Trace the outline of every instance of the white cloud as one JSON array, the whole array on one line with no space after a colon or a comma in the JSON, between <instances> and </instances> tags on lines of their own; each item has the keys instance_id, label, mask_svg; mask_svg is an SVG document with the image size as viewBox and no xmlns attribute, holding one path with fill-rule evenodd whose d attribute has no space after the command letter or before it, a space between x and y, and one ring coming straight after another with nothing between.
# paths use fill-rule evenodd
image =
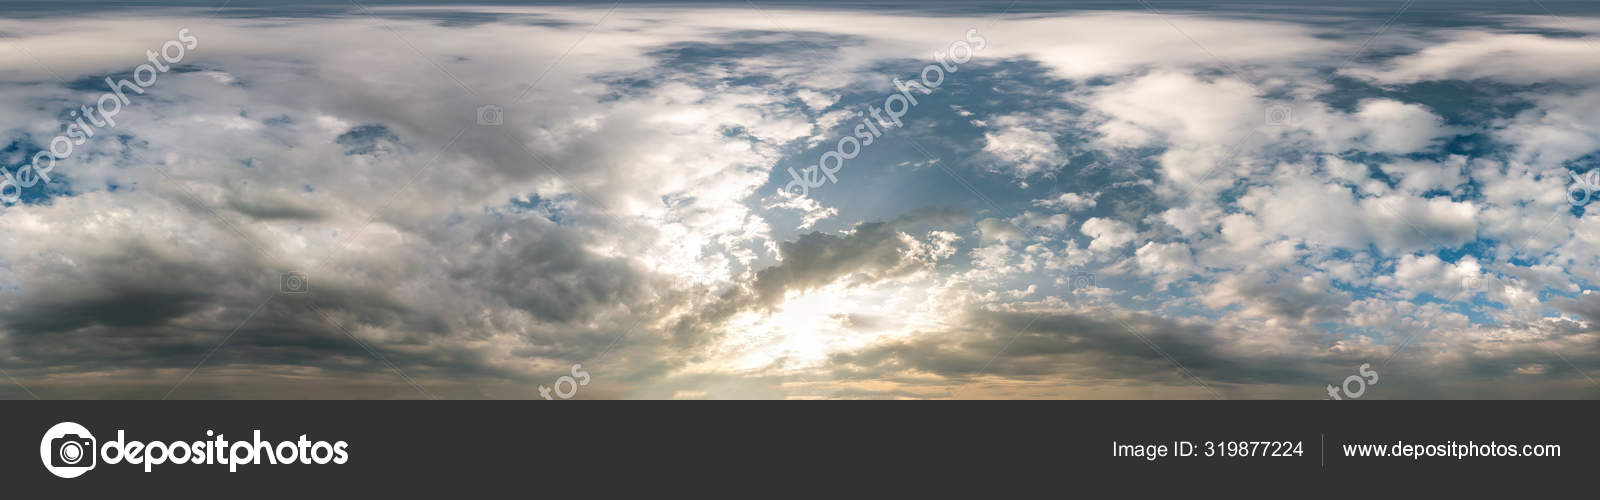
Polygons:
<instances>
[{"instance_id":1,"label":"white cloud","mask_svg":"<svg viewBox=\"0 0 1600 500\"><path fill-rule=\"evenodd\" d=\"M1101 218L1092 218L1085 221L1079 231L1093 239L1087 249L1096 252L1108 252L1124 246L1130 243L1136 238L1137 234L1134 228L1128 224L1117 220Z\"/></svg>"},{"instance_id":2,"label":"white cloud","mask_svg":"<svg viewBox=\"0 0 1600 500\"><path fill-rule=\"evenodd\" d=\"M1423 198L1398 194L1359 198L1346 187L1334 184L1321 184L1302 179L1287 181L1270 188L1253 188L1239 199L1239 205L1254 214L1251 219L1269 234L1303 240L1310 244L1362 249L1371 243L1390 255L1412 250L1460 245L1476 237L1478 208L1471 202L1457 202L1444 198Z\"/></svg>"},{"instance_id":3,"label":"white cloud","mask_svg":"<svg viewBox=\"0 0 1600 500\"><path fill-rule=\"evenodd\" d=\"M1076 193L1064 193L1054 198L1035 200L1033 203L1034 206L1074 212L1080 211L1095 207L1099 193L1084 195Z\"/></svg>"},{"instance_id":4,"label":"white cloud","mask_svg":"<svg viewBox=\"0 0 1600 500\"><path fill-rule=\"evenodd\" d=\"M1157 276L1158 287L1164 287L1166 283L1170 283L1188 276L1194 268L1195 263L1192 253L1188 247L1180 243L1159 243L1149 242L1137 250L1135 259L1139 266L1146 274Z\"/></svg>"},{"instance_id":5,"label":"white cloud","mask_svg":"<svg viewBox=\"0 0 1600 500\"><path fill-rule=\"evenodd\" d=\"M1445 300L1465 300L1470 298L1470 294L1486 285L1484 271L1475 258L1467 256L1454 263L1445 262L1435 255L1408 255L1403 256L1396 262L1394 271L1391 275L1379 277L1373 281L1376 285L1399 290L1404 297L1412 298L1421 293L1428 293Z\"/></svg>"},{"instance_id":6,"label":"white cloud","mask_svg":"<svg viewBox=\"0 0 1600 500\"><path fill-rule=\"evenodd\" d=\"M1552 81L1591 81L1600 76L1600 63L1593 58L1594 48L1586 39L1572 37L1553 37L1531 34L1496 33L1473 30L1456 31L1452 40L1426 47L1415 53L1396 57L1379 68L1357 67L1346 69L1346 73L1389 83L1411 83L1426 80L1458 80L1491 79L1509 83L1528 84Z\"/></svg>"},{"instance_id":7,"label":"white cloud","mask_svg":"<svg viewBox=\"0 0 1600 500\"><path fill-rule=\"evenodd\" d=\"M1022 240L1024 235L1019 227L1011 222L999 219L991 218L980 220L978 226L980 233L980 237L983 242L1003 242L1018 241Z\"/></svg>"},{"instance_id":8,"label":"white cloud","mask_svg":"<svg viewBox=\"0 0 1600 500\"><path fill-rule=\"evenodd\" d=\"M1384 99L1374 99L1362 103L1354 117L1364 127L1366 134L1362 142L1372 151L1390 153L1407 153L1421 151L1427 148L1431 141L1443 133L1441 119L1420 105Z\"/></svg>"},{"instance_id":9,"label":"white cloud","mask_svg":"<svg viewBox=\"0 0 1600 500\"><path fill-rule=\"evenodd\" d=\"M1436 190L1449 192L1467 181L1464 171L1467 161L1465 156L1453 156L1444 162L1431 162L1400 160L1381 165L1382 170L1392 178L1400 180L1399 187L1412 194L1417 195Z\"/></svg>"},{"instance_id":10,"label":"white cloud","mask_svg":"<svg viewBox=\"0 0 1600 500\"><path fill-rule=\"evenodd\" d=\"M985 134L984 151L994 156L1000 163L998 170L1011 172L1015 177L1025 178L1056 169L1065 162L1065 157L1051 135L1044 132L1018 127L1012 127Z\"/></svg>"},{"instance_id":11,"label":"white cloud","mask_svg":"<svg viewBox=\"0 0 1600 500\"><path fill-rule=\"evenodd\" d=\"M1600 127L1595 124L1593 117L1600 112L1600 91L1587 90L1578 93L1535 96L1535 106L1505 121L1503 128L1496 131L1496 138L1514 145L1518 160L1545 169L1558 167L1567 162L1600 150Z\"/></svg>"}]
</instances>

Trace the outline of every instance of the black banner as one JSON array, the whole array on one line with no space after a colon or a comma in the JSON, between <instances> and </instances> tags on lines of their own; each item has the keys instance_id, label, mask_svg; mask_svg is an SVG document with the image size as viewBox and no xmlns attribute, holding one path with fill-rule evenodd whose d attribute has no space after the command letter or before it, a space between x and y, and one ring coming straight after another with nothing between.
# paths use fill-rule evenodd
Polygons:
<instances>
[{"instance_id":1,"label":"black banner","mask_svg":"<svg viewBox=\"0 0 1600 500\"><path fill-rule=\"evenodd\" d=\"M1113 483L1130 491L1192 488L1186 479L1242 480L1240 487L1362 481L1378 476L1421 483L1447 478L1457 487L1488 480L1580 481L1600 464L1600 445L1592 428L1597 402L1176 402L577 402L82 402L4 402L5 426L0 432L0 461L6 482L30 492L73 498L131 491L157 491L185 497L231 492L288 494L351 491L412 497L439 494L452 498L464 491L622 492L645 486L673 491L746 491L744 487L822 489L859 485L908 491L934 491L957 485L1020 491L1067 491L1085 482ZM65 421L87 430L50 436ZM58 477L45 462L63 471L79 470L77 477Z\"/></svg>"}]
</instances>

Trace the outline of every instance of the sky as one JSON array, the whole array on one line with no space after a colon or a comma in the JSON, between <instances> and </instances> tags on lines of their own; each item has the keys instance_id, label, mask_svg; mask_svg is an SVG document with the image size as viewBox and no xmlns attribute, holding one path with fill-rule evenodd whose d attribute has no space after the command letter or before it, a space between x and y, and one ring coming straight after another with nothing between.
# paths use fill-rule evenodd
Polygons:
<instances>
[{"instance_id":1,"label":"sky","mask_svg":"<svg viewBox=\"0 0 1600 500\"><path fill-rule=\"evenodd\" d=\"M629 399L1565 399L1600 397L1600 217L1586 213L1600 150L1600 8L1578 2L1083 2L653 3L195 2L0 2L0 161L11 183L0 199L0 399L553 399Z\"/></svg>"}]
</instances>

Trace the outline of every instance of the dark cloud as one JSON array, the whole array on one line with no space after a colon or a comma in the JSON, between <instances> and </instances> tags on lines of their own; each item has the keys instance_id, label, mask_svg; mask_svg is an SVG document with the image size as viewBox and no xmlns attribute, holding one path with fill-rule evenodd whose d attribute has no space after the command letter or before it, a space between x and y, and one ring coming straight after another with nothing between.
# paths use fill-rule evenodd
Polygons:
<instances>
[{"instance_id":1,"label":"dark cloud","mask_svg":"<svg viewBox=\"0 0 1600 500\"><path fill-rule=\"evenodd\" d=\"M1314 384L1323 376L1317 368L1322 362L1305 357L1251 360L1226 351L1227 340L1218 336L1211 325L1180 322L1148 315L1093 309L1076 312L1004 312L978 309L967 312L958 326L946 332L932 332L913 340L891 342L860 351L835 355L831 359L836 374L849 378L870 379L912 371L931 373L963 383L981 375L1028 380L1051 379L1091 383L1118 380L1166 380L1170 383L1189 384L1179 367L1213 384L1261 382Z\"/></svg>"}]
</instances>

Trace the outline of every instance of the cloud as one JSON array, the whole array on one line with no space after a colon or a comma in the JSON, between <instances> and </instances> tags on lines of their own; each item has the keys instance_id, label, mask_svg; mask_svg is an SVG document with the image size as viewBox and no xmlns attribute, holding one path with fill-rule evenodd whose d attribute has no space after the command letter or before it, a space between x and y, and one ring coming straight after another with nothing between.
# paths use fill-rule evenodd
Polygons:
<instances>
[{"instance_id":1,"label":"cloud","mask_svg":"<svg viewBox=\"0 0 1600 500\"><path fill-rule=\"evenodd\" d=\"M1018 127L1010 127L999 131L987 133L984 151L994 156L996 160L1007 166L1003 170L1010 171L1015 177L1024 178L1053 170L1065 162L1065 157L1052 136L1045 132Z\"/></svg>"},{"instance_id":2,"label":"cloud","mask_svg":"<svg viewBox=\"0 0 1600 500\"><path fill-rule=\"evenodd\" d=\"M1499 139L1516 146L1516 157L1521 161L1543 168L1553 168L1600 150L1600 128L1595 127L1589 117L1600 111L1600 92L1590 90L1572 94L1537 95L1534 106L1505 121L1505 126L1496 132Z\"/></svg>"},{"instance_id":3,"label":"cloud","mask_svg":"<svg viewBox=\"0 0 1600 500\"><path fill-rule=\"evenodd\" d=\"M1441 119L1422 106L1385 99L1377 99L1363 102L1354 116L1366 130L1363 140L1371 151L1389 153L1409 153L1423 150L1437 137L1441 135Z\"/></svg>"},{"instance_id":4,"label":"cloud","mask_svg":"<svg viewBox=\"0 0 1600 500\"><path fill-rule=\"evenodd\" d=\"M1393 275L1378 278L1375 283L1382 286L1400 289L1402 294L1408 297L1414 297L1419 293L1429 293L1442 298L1453 298L1464 293L1469 293L1485 284L1485 278L1481 267L1475 258L1468 256L1455 263L1446 263L1434 255L1404 255L1396 264Z\"/></svg>"},{"instance_id":5,"label":"cloud","mask_svg":"<svg viewBox=\"0 0 1600 500\"><path fill-rule=\"evenodd\" d=\"M785 292L805 290L832 283L842 278L848 278L858 283L874 282L899 277L922 270L939 260L953 255L953 236L946 233L932 233L925 239L918 239L899 231L897 227L912 223L913 219L903 219L894 223L865 223L857 226L848 235L838 236L814 232L807 234L792 242L785 242L780 245L782 264L758 272L754 287L763 301L769 303L780 300Z\"/></svg>"},{"instance_id":6,"label":"cloud","mask_svg":"<svg viewBox=\"0 0 1600 500\"><path fill-rule=\"evenodd\" d=\"M1336 20L1233 18L1198 12L1169 19L1140 12L1045 12L996 20L830 10L628 6L604 17L598 8L488 6L317 17L202 17L191 11L0 20L16 51L0 51L0 164L16 165L60 131L61 115L97 97L103 76L121 74L184 25L202 40L187 61L55 171L58 179L0 212L0 363L47 397L162 397L183 379L174 397L536 398L536 388L580 361L596 376L584 398L1310 397L1363 361L1396 355L1379 397L1588 396L1584 372L1600 366L1592 289L1600 277L1600 221L1565 201L1569 170L1589 168L1600 141L1587 119L1600 106L1578 38L1505 32L1553 20L1517 17L1447 30L1399 24L1369 51ZM849 181L802 199L779 193L788 166L804 167L844 123L977 24L988 44L903 128L853 162ZM283 271L306 272L310 294L278 294ZM504 104L504 125L478 126L478 107Z\"/></svg>"},{"instance_id":7,"label":"cloud","mask_svg":"<svg viewBox=\"0 0 1600 500\"><path fill-rule=\"evenodd\" d=\"M1360 198L1344 186L1318 183L1308 180L1288 180L1273 187L1252 188L1241 197L1238 204L1256 215L1244 218L1225 219L1223 232L1228 235L1230 227L1238 229L1228 237L1242 245L1250 245L1264 234L1301 240L1309 244L1353 248L1375 245L1386 254L1395 255L1403 252L1461 245L1476 238L1478 206L1469 201L1452 201L1447 198L1425 198L1395 194Z\"/></svg>"},{"instance_id":8,"label":"cloud","mask_svg":"<svg viewBox=\"0 0 1600 500\"><path fill-rule=\"evenodd\" d=\"M1086 209L1095 207L1097 202L1098 194L1084 195L1077 193L1064 193L1054 198L1036 200L1032 203L1036 206L1054 209L1072 211L1081 211Z\"/></svg>"},{"instance_id":9,"label":"cloud","mask_svg":"<svg viewBox=\"0 0 1600 500\"><path fill-rule=\"evenodd\" d=\"M982 241L986 243L993 242L997 242L1020 241L1023 237L1022 229L1015 224L1010 222L992 218L990 218L979 221L978 226Z\"/></svg>"},{"instance_id":10,"label":"cloud","mask_svg":"<svg viewBox=\"0 0 1600 500\"><path fill-rule=\"evenodd\" d=\"M1088 248L1093 251L1102 252L1107 252L1131 243L1137 235L1135 229L1124 222L1101 218L1092 218L1085 221L1080 228L1083 234L1092 238Z\"/></svg>"},{"instance_id":11,"label":"cloud","mask_svg":"<svg viewBox=\"0 0 1600 500\"><path fill-rule=\"evenodd\" d=\"M1427 80L1458 80L1489 79L1518 84L1532 84L1552 81L1591 80L1600 74L1600 64L1593 63L1592 48L1584 39L1530 34L1499 33L1467 30L1458 32L1448 41L1423 48L1417 52L1393 58L1378 67L1358 67L1345 70L1350 74L1370 78L1387 83L1410 83Z\"/></svg>"},{"instance_id":12,"label":"cloud","mask_svg":"<svg viewBox=\"0 0 1600 500\"><path fill-rule=\"evenodd\" d=\"M1194 270L1195 262L1190 249L1182 243L1161 243L1149 242L1140 247L1136 252L1136 261L1143 272L1158 277L1158 283L1163 284L1184 278Z\"/></svg>"}]
</instances>

